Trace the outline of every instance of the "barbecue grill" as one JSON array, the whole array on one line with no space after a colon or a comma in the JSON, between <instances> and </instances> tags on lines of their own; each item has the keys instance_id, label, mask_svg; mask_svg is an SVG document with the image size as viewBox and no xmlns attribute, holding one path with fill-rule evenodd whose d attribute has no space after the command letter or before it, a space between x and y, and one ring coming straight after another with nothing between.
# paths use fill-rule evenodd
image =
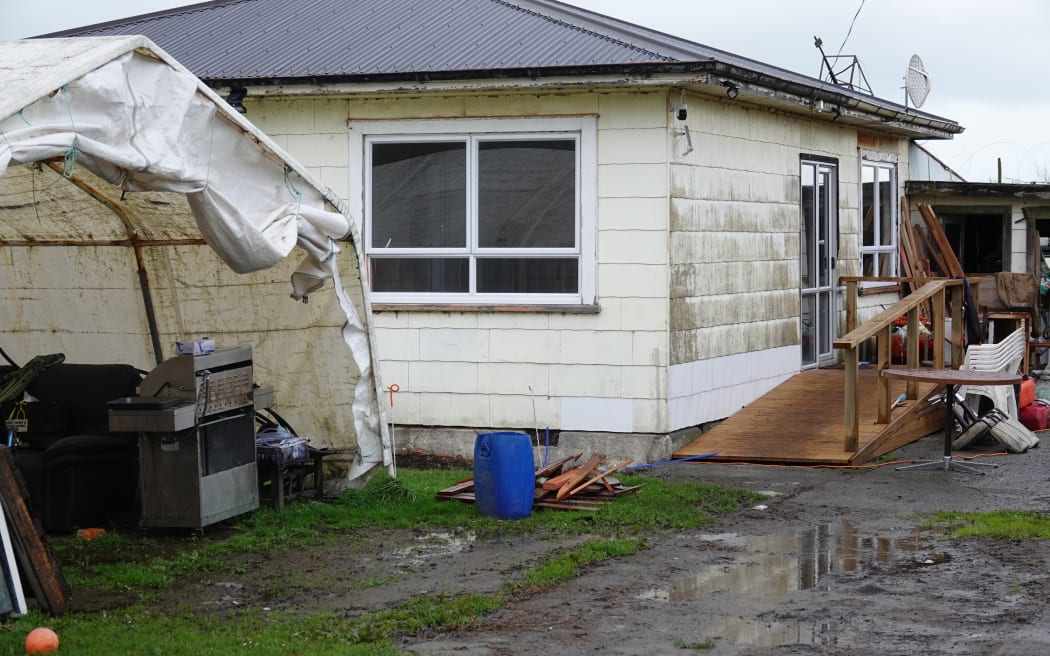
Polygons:
<instances>
[{"instance_id":1,"label":"barbecue grill","mask_svg":"<svg viewBox=\"0 0 1050 656\"><path fill-rule=\"evenodd\" d=\"M225 519L257 509L259 501L255 440L255 394L251 347L237 346L204 354L176 356L161 363L144 378L139 387L139 396L117 400L109 405L110 430L138 433L142 506L141 526L200 529Z\"/></svg>"}]
</instances>

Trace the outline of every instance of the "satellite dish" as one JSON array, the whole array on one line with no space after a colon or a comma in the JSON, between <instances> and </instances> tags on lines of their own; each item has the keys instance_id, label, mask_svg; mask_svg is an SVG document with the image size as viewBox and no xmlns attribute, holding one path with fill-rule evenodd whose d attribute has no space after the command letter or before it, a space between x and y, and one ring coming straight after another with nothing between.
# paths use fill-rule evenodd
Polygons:
<instances>
[{"instance_id":1,"label":"satellite dish","mask_svg":"<svg viewBox=\"0 0 1050 656\"><path fill-rule=\"evenodd\" d=\"M921 107L925 100L932 86L932 80L930 75L924 67L922 61L918 55L912 55L907 68L905 80L906 100L906 107L909 99L915 108Z\"/></svg>"}]
</instances>

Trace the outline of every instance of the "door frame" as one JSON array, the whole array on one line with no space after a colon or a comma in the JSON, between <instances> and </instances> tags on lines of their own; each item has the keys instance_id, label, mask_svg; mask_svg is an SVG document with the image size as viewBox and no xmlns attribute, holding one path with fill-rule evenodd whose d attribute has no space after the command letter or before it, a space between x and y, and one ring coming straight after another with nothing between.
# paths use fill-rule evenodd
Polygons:
<instances>
[{"instance_id":1,"label":"door frame","mask_svg":"<svg viewBox=\"0 0 1050 656\"><path fill-rule=\"evenodd\" d=\"M839 163L837 159L815 155L801 154L799 167L800 221L799 231L800 301L799 323L800 337L800 369L821 367L836 361L836 355L832 344L837 337L838 323L838 287L835 273L838 254L839 220L838 204L839 188ZM813 190L807 200L806 180L808 171L813 177ZM808 231L807 211L821 223L813 222L817 229ZM817 181L823 179L826 193L817 193ZM808 313L811 317L811 328L807 330L805 319ZM808 286L807 281L814 278L814 284Z\"/></svg>"}]
</instances>

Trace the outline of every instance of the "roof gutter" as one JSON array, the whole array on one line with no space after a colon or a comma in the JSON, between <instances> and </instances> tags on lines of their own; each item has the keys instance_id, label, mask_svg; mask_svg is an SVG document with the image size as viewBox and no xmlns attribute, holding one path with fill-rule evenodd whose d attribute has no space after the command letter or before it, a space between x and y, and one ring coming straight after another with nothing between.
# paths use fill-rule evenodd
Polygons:
<instances>
[{"instance_id":1,"label":"roof gutter","mask_svg":"<svg viewBox=\"0 0 1050 656\"><path fill-rule=\"evenodd\" d=\"M846 91L831 84L818 81L814 84L793 80L714 60L703 61L550 67L373 73L252 78L202 78L212 88L253 87L281 87L284 92L297 95L351 91L351 87L371 86L374 92L435 90L435 87L453 89L448 83L474 81L511 80L548 81L559 77L558 86L580 86L579 78L590 76L609 78L602 84L659 85L676 85L713 83L709 76L718 77L714 84L730 79L758 95L778 94L781 100L809 108L821 101L851 115L853 119L878 125L889 129L906 130L921 138L949 138L964 131L961 126L953 121L907 108L863 93ZM696 74L704 74L704 79L697 79Z\"/></svg>"},{"instance_id":2,"label":"roof gutter","mask_svg":"<svg viewBox=\"0 0 1050 656\"><path fill-rule=\"evenodd\" d=\"M719 62L715 62L711 68L711 72L737 82L776 90L815 102L820 101L845 109L877 117L887 124L908 125L920 126L951 135L962 133L965 129L956 122L929 114L909 110L902 106L882 100L876 97L858 93L847 93L827 83L816 85L806 84Z\"/></svg>"}]
</instances>

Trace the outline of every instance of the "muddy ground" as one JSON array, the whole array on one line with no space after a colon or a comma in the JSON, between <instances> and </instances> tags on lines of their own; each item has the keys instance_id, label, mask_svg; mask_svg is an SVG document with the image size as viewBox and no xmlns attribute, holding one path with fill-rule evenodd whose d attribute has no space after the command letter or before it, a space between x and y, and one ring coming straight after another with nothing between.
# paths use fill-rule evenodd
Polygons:
<instances>
[{"instance_id":1,"label":"muddy ground","mask_svg":"<svg viewBox=\"0 0 1050 656\"><path fill-rule=\"evenodd\" d=\"M864 471L700 464L665 465L648 471L646 476L713 483L767 493L768 500L699 530L648 536L649 548L634 555L592 568L579 577L544 593L514 599L467 630L400 638L401 648L410 653L431 655L674 654L991 655L1050 654L1050 541L953 540L922 521L937 510L1050 509L1050 443L1027 453L984 459L1001 465L984 475L937 471L899 471L892 465ZM242 574L185 583L161 595L156 604L233 612L246 607L277 613L307 613L329 609L350 614L377 610L419 594L501 591L501 586L560 544L553 541L509 536L481 542L462 530L442 534L395 530L341 541L336 545L254 564ZM941 438L932 435L898 452L905 458L941 457ZM119 606L129 600L86 592L76 595L73 606L86 610Z\"/></svg>"}]
</instances>

